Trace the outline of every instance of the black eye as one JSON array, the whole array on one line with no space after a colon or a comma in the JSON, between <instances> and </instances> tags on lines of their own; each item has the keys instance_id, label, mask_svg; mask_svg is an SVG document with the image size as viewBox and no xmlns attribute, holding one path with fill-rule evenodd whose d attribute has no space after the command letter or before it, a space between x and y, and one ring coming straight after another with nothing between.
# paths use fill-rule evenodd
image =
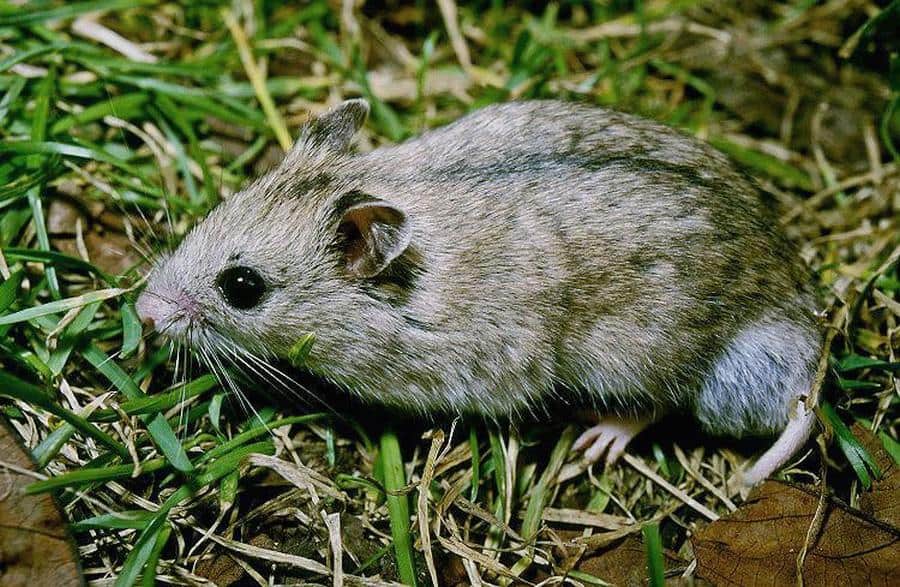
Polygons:
<instances>
[{"instance_id":1,"label":"black eye","mask_svg":"<svg viewBox=\"0 0 900 587\"><path fill-rule=\"evenodd\" d=\"M216 283L227 303L233 307L244 310L252 308L258 304L266 292L266 286L261 276L253 269L243 266L237 266L225 269L217 276Z\"/></svg>"}]
</instances>

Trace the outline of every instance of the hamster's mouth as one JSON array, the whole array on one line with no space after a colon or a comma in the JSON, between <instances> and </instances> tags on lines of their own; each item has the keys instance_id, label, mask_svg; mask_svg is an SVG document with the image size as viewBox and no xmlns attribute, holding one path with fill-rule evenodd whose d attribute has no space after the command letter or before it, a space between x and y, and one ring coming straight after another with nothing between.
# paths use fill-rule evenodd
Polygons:
<instances>
[{"instance_id":1,"label":"hamster's mouth","mask_svg":"<svg viewBox=\"0 0 900 587\"><path fill-rule=\"evenodd\" d=\"M200 348L202 344L202 338L198 332L199 328L189 320L178 316L173 316L166 319L153 327L154 333L166 340L171 341L177 344L186 346L193 350Z\"/></svg>"}]
</instances>

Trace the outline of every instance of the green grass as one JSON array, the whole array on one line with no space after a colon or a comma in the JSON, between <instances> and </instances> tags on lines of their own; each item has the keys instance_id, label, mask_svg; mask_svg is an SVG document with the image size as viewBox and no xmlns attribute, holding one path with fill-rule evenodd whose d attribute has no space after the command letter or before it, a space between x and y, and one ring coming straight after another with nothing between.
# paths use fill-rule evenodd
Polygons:
<instances>
[{"instance_id":1,"label":"green grass","mask_svg":"<svg viewBox=\"0 0 900 587\"><path fill-rule=\"evenodd\" d=\"M445 26L432 3L412 2L404 11L368 6L352 15L361 35L323 0L291 3L256 1L181 3L136 0L34 1L22 7L0 1L0 410L20 427L46 479L31 484L29 492L56 492L84 544L100 545L84 557L93 581L117 575L119 584L152 583L157 573L193 572L226 548L201 537L205 530L237 540L272 539L295 555L325 561L322 513L342 512L342 527L361 519L360 538L347 531L343 569L411 584L426 577L406 488L420 479L426 445L415 440L428 423L400 436L374 422L344 421L270 402L271 382L245 382L258 416L239 403L193 361L143 337L133 304L144 263L129 249L126 267L105 261L90 234L125 234L133 247L155 253L173 243L222 198L244 186L298 130L310 111L342 97L366 96L373 108L361 142L375 146L404 139L486 104L512 99L557 98L610 106L651 117L701 136L737 160L773 194L814 269L826 304L849 310L834 344L823 412L836 440L827 482L849 503L879 474L847 423L864 422L896 457L898 339L892 305L900 290L897 263L884 263L900 243L896 214L896 147L900 126L897 48L877 33L887 18L873 19L862 31L852 60L840 58L835 30L845 43L868 17L848 6L821 12L815 3L775 2L764 15L739 6L725 12L702 2L560 2L530 9L488 1L458 5L461 24L473 63L468 73L459 65ZM642 523L671 508L678 517L643 526L650 581L663 580L662 549L690 557L681 524L702 523L695 513L626 465L557 483L576 429L551 423L516 427L475 424L452 444L429 489L432 543L440 573L467 552L475 571L491 583L534 578L563 569L559 552L548 547L564 532L604 532L546 521L547 508L587 510ZM841 106L842 119L869 125L885 178L861 180L833 195L806 200L824 188L869 171L866 144L851 124L822 124L817 138L809 127L820 99ZM677 438L659 434L644 455L660 475L720 514L727 508L668 457ZM96 40L73 34L72 20L99 11L100 22L158 56L156 62L133 62ZM247 464L254 452L302 463L317 476L305 486L279 485L260 467ZM719 473L734 470L733 453L707 439L707 446L679 446ZM103 210L81 218L81 232L54 233L60 202L75 198L83 210ZM298 531L279 540L280 518L266 506L292 491ZM330 580L283 564L275 566L278 582L300 573L306 580ZM312 332L295 346L290 361L300 366L315 339ZM819 473L815 455L803 461L795 478L806 481ZM719 43L726 36L749 58L734 61ZM591 585L605 581L577 568L569 575ZM246 562L265 575L273 562L246 557ZM765 48L771 34L784 57ZM668 25L681 22L696 25L692 32ZM834 95L807 79L824 79ZM724 491L725 478L709 478Z\"/></svg>"},{"instance_id":2,"label":"green grass","mask_svg":"<svg viewBox=\"0 0 900 587\"><path fill-rule=\"evenodd\" d=\"M393 544L400 578L407 585L417 585L415 565L412 550L412 538L410 534L411 523L408 497L403 491L407 483L402 456L396 433L392 430L386 429L382 434L380 440L380 462L388 507Z\"/></svg>"},{"instance_id":3,"label":"green grass","mask_svg":"<svg viewBox=\"0 0 900 587\"><path fill-rule=\"evenodd\" d=\"M665 578L664 555L662 549L662 543L658 524L645 524L642 529L647 558L647 572L649 583L652 587L663 587L665 584Z\"/></svg>"}]
</instances>

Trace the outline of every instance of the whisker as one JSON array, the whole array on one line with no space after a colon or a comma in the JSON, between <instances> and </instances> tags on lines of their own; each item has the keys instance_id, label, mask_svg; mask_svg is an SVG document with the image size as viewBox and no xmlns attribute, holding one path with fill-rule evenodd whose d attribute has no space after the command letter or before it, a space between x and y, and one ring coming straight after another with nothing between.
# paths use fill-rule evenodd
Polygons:
<instances>
[{"instance_id":1,"label":"whisker","mask_svg":"<svg viewBox=\"0 0 900 587\"><path fill-rule=\"evenodd\" d=\"M240 352L250 361L256 363L258 367L274 377L282 389L308 405L310 399L316 402L329 411L337 415L340 415L329 403L273 364L245 349L237 348L236 350ZM300 394L301 391L306 397Z\"/></svg>"},{"instance_id":2,"label":"whisker","mask_svg":"<svg viewBox=\"0 0 900 587\"><path fill-rule=\"evenodd\" d=\"M202 342L204 347L208 342L212 348L207 349L206 355L215 363L227 382L228 386L241 403L252 412L255 417L266 429L269 434L274 438L276 438L266 422L262 418L248 398L242 391L228 372L220 358L220 345L216 344L205 337Z\"/></svg>"},{"instance_id":3,"label":"whisker","mask_svg":"<svg viewBox=\"0 0 900 587\"><path fill-rule=\"evenodd\" d=\"M215 363L209 355L209 351L203 346L199 346L195 349L198 354L200 359L212 373L220 384L236 395L246 414L246 408L243 404L242 398L232 387L231 381L222 373L218 369Z\"/></svg>"},{"instance_id":4,"label":"whisker","mask_svg":"<svg viewBox=\"0 0 900 587\"><path fill-rule=\"evenodd\" d=\"M193 371L193 353L187 352L186 362L186 370L181 380L181 396L179 404L178 426L181 428L182 438L182 442L187 438L187 411L185 397L186 399L186 388L187 380ZM190 321L187 326L188 340L190 340L193 329L193 321Z\"/></svg>"},{"instance_id":5,"label":"whisker","mask_svg":"<svg viewBox=\"0 0 900 587\"><path fill-rule=\"evenodd\" d=\"M236 392L243 400L253 413L256 418L266 429L273 438L274 439L276 438L273 432L269 429L268 425L261 417L250 401L238 388L235 383L233 386ZM227 353L222 355L234 365L233 361ZM214 359L219 361L218 355L219 354L214 354ZM219 362L219 364L224 372L225 367Z\"/></svg>"}]
</instances>

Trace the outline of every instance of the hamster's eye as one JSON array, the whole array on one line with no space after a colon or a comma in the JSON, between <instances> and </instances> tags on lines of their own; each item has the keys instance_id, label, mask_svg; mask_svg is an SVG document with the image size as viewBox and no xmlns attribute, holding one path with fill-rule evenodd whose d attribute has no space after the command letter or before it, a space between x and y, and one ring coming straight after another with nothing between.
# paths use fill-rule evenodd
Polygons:
<instances>
[{"instance_id":1,"label":"hamster's eye","mask_svg":"<svg viewBox=\"0 0 900 587\"><path fill-rule=\"evenodd\" d=\"M259 273L249 267L241 266L235 266L223 270L216 279L216 283L227 303L235 308L244 310L256 307L266 292L266 285Z\"/></svg>"}]
</instances>

